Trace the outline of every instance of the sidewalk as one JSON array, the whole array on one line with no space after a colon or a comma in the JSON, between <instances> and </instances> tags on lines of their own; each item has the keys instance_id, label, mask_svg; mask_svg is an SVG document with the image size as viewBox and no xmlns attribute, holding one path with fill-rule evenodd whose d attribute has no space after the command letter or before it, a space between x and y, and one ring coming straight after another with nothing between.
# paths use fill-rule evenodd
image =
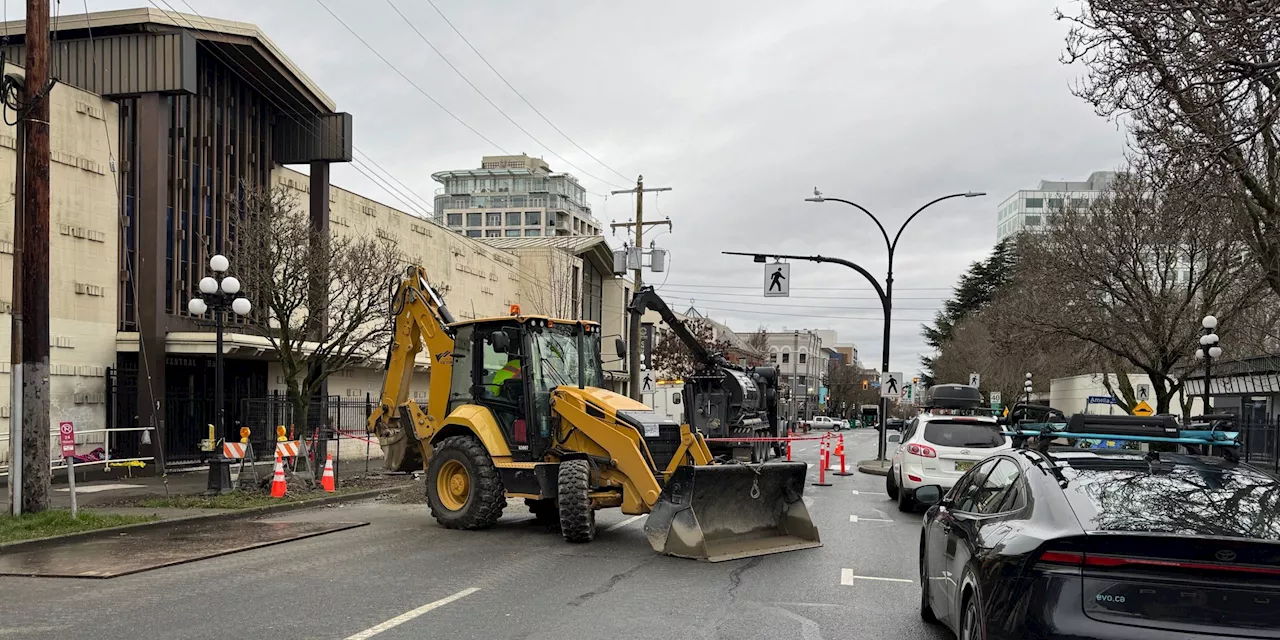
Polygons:
<instances>
[{"instance_id":1,"label":"sidewalk","mask_svg":"<svg viewBox=\"0 0 1280 640\"><path fill-rule=\"evenodd\" d=\"M166 518L178 515L192 515L228 511L221 509L155 509L112 506L124 501L132 501L155 497L160 498L187 495L198 495L206 492L208 476L207 467L196 470L172 472L166 476L149 476L76 483L76 493L79 509L91 509L108 513L156 513ZM342 488L346 480L365 476L365 461L361 459L335 463L338 486ZM64 476L51 489L53 508L70 509L70 494ZM257 467L258 478L270 478L274 463L260 463ZM380 459L371 461L368 476L384 476ZM252 482L252 473L247 467L242 474L243 487ZM404 475L406 483L410 476Z\"/></svg>"}]
</instances>

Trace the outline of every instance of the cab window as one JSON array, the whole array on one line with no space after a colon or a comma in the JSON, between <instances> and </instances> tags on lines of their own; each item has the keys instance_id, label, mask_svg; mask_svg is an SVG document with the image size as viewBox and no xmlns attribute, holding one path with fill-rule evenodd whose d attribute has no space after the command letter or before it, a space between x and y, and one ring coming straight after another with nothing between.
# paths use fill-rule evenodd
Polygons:
<instances>
[{"instance_id":1,"label":"cab window","mask_svg":"<svg viewBox=\"0 0 1280 640\"><path fill-rule=\"evenodd\" d=\"M974 512L976 505L975 497L986 477L995 465L997 459L989 459L976 466L960 479L952 489L949 495L953 510L963 512Z\"/></svg>"},{"instance_id":2,"label":"cab window","mask_svg":"<svg viewBox=\"0 0 1280 640\"><path fill-rule=\"evenodd\" d=\"M988 473L975 497L977 513L986 514L992 514L1010 510L1004 507L1006 502L1012 495L1016 496L1021 472L1018 466L1014 461L1007 458L1000 458L990 473Z\"/></svg>"},{"instance_id":3,"label":"cab window","mask_svg":"<svg viewBox=\"0 0 1280 640\"><path fill-rule=\"evenodd\" d=\"M486 333L481 340L481 356L479 364L480 388L481 396L488 399L497 399L518 400L517 390L513 387L520 385L521 375L521 359L518 339L510 340L505 353L495 350L493 344L493 333Z\"/></svg>"}]
</instances>

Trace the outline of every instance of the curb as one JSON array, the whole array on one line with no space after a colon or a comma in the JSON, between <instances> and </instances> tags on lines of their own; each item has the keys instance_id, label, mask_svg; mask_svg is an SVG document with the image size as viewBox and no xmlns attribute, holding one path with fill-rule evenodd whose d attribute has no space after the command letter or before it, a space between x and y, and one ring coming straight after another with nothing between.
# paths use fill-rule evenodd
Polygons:
<instances>
[{"instance_id":1,"label":"curb","mask_svg":"<svg viewBox=\"0 0 1280 640\"><path fill-rule=\"evenodd\" d=\"M887 476L891 466L888 461L868 460L857 462L857 470L861 473L878 476Z\"/></svg>"},{"instance_id":2,"label":"curb","mask_svg":"<svg viewBox=\"0 0 1280 640\"><path fill-rule=\"evenodd\" d=\"M361 491L300 501L242 509L210 514L204 514L131 524L7 543L0 543L0 554L46 546L54 546L67 542L89 539L142 530L169 527L194 522L203 522L251 518L364 499L390 493L397 494L415 485L406 483L405 485Z\"/></svg>"}]
</instances>

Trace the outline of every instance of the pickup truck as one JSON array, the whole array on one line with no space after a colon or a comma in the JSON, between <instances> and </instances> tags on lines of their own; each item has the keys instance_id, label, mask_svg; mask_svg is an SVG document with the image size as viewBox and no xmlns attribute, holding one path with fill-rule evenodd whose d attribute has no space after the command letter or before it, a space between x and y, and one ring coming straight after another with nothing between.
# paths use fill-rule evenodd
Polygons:
<instances>
[{"instance_id":1,"label":"pickup truck","mask_svg":"<svg viewBox=\"0 0 1280 640\"><path fill-rule=\"evenodd\" d=\"M808 429L818 429L823 428L833 430L842 430L848 428L848 423L841 419L825 416L815 416L804 423Z\"/></svg>"}]
</instances>

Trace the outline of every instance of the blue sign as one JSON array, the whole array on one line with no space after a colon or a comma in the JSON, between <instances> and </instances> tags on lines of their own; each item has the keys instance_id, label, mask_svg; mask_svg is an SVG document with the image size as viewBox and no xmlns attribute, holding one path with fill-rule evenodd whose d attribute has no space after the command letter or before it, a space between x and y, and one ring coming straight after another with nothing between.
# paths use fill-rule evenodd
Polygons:
<instances>
[{"instance_id":1,"label":"blue sign","mask_svg":"<svg viewBox=\"0 0 1280 640\"><path fill-rule=\"evenodd\" d=\"M1119 402L1112 396L1087 396L1087 404L1119 405Z\"/></svg>"}]
</instances>

